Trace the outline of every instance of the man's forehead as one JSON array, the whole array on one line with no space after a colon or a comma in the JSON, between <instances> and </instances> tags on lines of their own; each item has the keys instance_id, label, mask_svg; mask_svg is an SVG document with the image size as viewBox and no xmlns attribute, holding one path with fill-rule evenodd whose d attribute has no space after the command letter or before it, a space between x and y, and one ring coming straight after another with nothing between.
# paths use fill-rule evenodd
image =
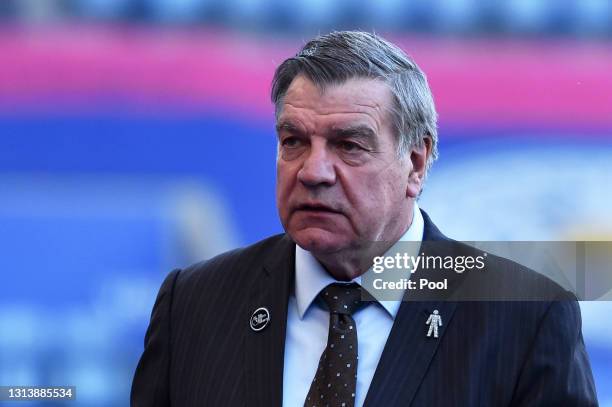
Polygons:
<instances>
[{"instance_id":1,"label":"man's forehead","mask_svg":"<svg viewBox=\"0 0 612 407\"><path fill-rule=\"evenodd\" d=\"M350 102L354 101L365 106L384 104L391 102L392 95L388 85L380 79L361 77L351 78L341 82L336 82L319 85L314 82L304 75L298 75L290 84L285 95L284 101L296 99L310 99L318 101L343 102Z\"/></svg>"},{"instance_id":2,"label":"man's forehead","mask_svg":"<svg viewBox=\"0 0 612 407\"><path fill-rule=\"evenodd\" d=\"M329 117L338 118L344 118L350 121L352 115L354 119L364 115L365 122L373 120L379 125L389 117L392 101L392 95L388 85L378 79L364 78L353 78L343 82L322 87L317 86L309 79L303 76L297 76L291 84L283 100L279 123L286 120L295 115L317 116L323 118Z\"/></svg>"}]
</instances>

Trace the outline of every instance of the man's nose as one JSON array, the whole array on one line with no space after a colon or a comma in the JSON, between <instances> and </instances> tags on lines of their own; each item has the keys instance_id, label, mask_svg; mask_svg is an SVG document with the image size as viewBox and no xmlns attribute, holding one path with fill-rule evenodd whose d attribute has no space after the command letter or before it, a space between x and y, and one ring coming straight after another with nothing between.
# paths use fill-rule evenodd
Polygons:
<instances>
[{"instance_id":1,"label":"man's nose","mask_svg":"<svg viewBox=\"0 0 612 407\"><path fill-rule=\"evenodd\" d=\"M336 181L336 174L333 162L333 157L326 149L324 146L320 146L312 145L308 155L303 163L302 167L298 173L298 180L306 186L333 185Z\"/></svg>"}]
</instances>

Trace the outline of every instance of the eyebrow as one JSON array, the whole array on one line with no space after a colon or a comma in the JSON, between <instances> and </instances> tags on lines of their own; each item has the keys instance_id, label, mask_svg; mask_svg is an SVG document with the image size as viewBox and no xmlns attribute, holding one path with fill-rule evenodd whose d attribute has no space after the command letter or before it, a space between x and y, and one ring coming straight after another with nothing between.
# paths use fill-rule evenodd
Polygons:
<instances>
[{"instance_id":1,"label":"eyebrow","mask_svg":"<svg viewBox=\"0 0 612 407\"><path fill-rule=\"evenodd\" d=\"M276 124L276 129L277 133L279 133L284 130L285 131L287 131L297 133L301 133L301 130L296 125L289 121L284 120Z\"/></svg>"},{"instance_id":2,"label":"eyebrow","mask_svg":"<svg viewBox=\"0 0 612 407\"><path fill-rule=\"evenodd\" d=\"M334 127L328 132L332 137L336 139L352 137L365 140L373 143L377 146L378 142L378 138L374 130L370 127L366 125L354 125L356 126L338 127ZM290 121L284 120L276 124L276 130L278 134L282 131L287 131L292 133L301 134L303 133L299 127Z\"/></svg>"},{"instance_id":3,"label":"eyebrow","mask_svg":"<svg viewBox=\"0 0 612 407\"><path fill-rule=\"evenodd\" d=\"M377 140L376 134L372 128L368 126L364 125L355 125L357 126L339 127L333 127L330 133L337 137L355 137L368 140L375 141Z\"/></svg>"}]
</instances>

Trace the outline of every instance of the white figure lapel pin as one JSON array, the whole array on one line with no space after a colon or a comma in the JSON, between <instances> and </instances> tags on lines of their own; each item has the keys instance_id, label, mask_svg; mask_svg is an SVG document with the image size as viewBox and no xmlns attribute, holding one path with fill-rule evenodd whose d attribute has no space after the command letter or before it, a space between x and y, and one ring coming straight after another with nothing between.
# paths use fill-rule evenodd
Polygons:
<instances>
[{"instance_id":1,"label":"white figure lapel pin","mask_svg":"<svg viewBox=\"0 0 612 407\"><path fill-rule=\"evenodd\" d=\"M429 317L426 322L427 325L429 325L429 329L427 333L427 337L431 337L432 333L433 333L434 338L438 338L438 328L443 325L442 324L442 319L440 315L438 310L434 310L432 314Z\"/></svg>"}]
</instances>

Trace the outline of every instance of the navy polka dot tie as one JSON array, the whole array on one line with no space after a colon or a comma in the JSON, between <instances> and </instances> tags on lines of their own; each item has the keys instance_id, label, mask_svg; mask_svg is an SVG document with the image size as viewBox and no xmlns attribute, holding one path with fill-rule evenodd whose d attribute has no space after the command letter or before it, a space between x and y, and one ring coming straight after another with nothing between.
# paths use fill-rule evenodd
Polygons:
<instances>
[{"instance_id":1,"label":"navy polka dot tie","mask_svg":"<svg viewBox=\"0 0 612 407\"><path fill-rule=\"evenodd\" d=\"M361 302L361 287L356 283L346 284L334 283L325 288L319 295L328 306L330 314L329 332L327 346L321 356L317 370L304 404L305 407L337 407L353 407L355 402L355 395L357 371L357 330L352 314L365 304Z\"/></svg>"}]
</instances>

